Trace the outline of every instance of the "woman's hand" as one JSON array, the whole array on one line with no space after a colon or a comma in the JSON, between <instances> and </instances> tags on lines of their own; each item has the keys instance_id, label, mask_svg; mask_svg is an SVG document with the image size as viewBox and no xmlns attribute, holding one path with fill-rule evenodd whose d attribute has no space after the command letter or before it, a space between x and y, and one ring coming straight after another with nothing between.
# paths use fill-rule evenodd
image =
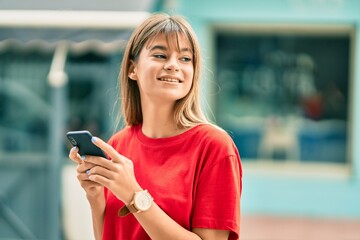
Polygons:
<instances>
[{"instance_id":1,"label":"woman's hand","mask_svg":"<svg viewBox=\"0 0 360 240\"><path fill-rule=\"evenodd\" d=\"M77 171L77 177L80 183L81 187L85 190L87 198L90 200L89 198L94 198L99 196L104 193L103 192L103 186L98 183L89 180L88 170L96 166L95 165L91 163L84 162L78 152L79 148L75 147L70 150L69 157L71 160L78 164Z\"/></svg>"},{"instance_id":2,"label":"woman's hand","mask_svg":"<svg viewBox=\"0 0 360 240\"><path fill-rule=\"evenodd\" d=\"M83 159L85 156L81 157L78 152L79 150L76 146L70 150L69 157L71 160L78 164L77 171L77 177L83 189L84 189L91 208L92 214L93 228L95 239L101 239L103 234L103 227L105 207L106 203L105 202L104 194L104 190L102 185L96 182L91 181L88 174L90 169L96 166L92 163L84 162Z\"/></svg>"},{"instance_id":3,"label":"woman's hand","mask_svg":"<svg viewBox=\"0 0 360 240\"><path fill-rule=\"evenodd\" d=\"M118 199L122 201L126 204L129 204L133 198L134 192L143 190L142 189L136 180L134 173L134 169L133 162L125 157L121 155L111 146L99 138L93 137L92 142L100 148L109 156L111 160L106 159L101 157L91 156L86 156L84 163L92 167L89 168L88 177L91 181L91 182L99 184L109 189Z\"/></svg>"}]
</instances>

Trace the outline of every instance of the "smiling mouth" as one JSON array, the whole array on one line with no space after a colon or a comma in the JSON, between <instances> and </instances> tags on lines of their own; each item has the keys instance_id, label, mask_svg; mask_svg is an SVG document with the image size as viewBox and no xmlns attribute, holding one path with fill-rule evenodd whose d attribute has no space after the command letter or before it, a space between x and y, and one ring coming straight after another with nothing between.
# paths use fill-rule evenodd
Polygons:
<instances>
[{"instance_id":1,"label":"smiling mouth","mask_svg":"<svg viewBox=\"0 0 360 240\"><path fill-rule=\"evenodd\" d=\"M178 80L180 79L170 78L158 78L159 81L167 82L174 83L180 83L183 81Z\"/></svg>"}]
</instances>

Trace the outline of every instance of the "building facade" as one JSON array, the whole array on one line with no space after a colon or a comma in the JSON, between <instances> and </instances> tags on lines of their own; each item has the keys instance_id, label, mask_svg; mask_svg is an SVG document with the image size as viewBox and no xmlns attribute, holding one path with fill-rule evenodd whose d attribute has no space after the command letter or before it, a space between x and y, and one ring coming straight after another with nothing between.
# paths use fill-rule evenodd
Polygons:
<instances>
[{"instance_id":1,"label":"building facade","mask_svg":"<svg viewBox=\"0 0 360 240\"><path fill-rule=\"evenodd\" d=\"M217 122L232 135L239 148L244 165L244 188L242 200L242 213L247 214L269 214L274 215L341 218L360 218L360 209L357 205L360 199L360 151L358 147L360 139L360 99L357 94L360 90L360 28L360 3L354 0L340 1L331 0L319 1L312 0L232 1L206 1L206 6L201 1L185 1L178 2L178 13L186 16L192 23L200 39L206 65L204 87L204 98L208 100Z\"/></svg>"}]
</instances>

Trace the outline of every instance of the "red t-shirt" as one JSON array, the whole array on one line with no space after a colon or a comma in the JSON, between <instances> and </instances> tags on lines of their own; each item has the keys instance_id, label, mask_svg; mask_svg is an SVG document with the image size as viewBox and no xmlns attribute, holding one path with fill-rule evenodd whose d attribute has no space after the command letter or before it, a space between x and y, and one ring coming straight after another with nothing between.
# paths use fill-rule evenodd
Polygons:
<instances>
[{"instance_id":1,"label":"red t-shirt","mask_svg":"<svg viewBox=\"0 0 360 240\"><path fill-rule=\"evenodd\" d=\"M148 190L159 207L180 225L189 230L193 228L207 228L231 231L229 239L238 239L240 228L240 199L242 188L242 169L239 154L232 140L227 133L209 124L201 124L177 136L157 139L147 137L142 133L140 125L123 129L112 137L109 142L118 152L133 161L136 179L142 188ZM132 214L125 217L118 217L117 212L124 204L105 188L106 207L104 220L103 239L108 240L120 239L129 240L142 240L151 239Z\"/></svg>"}]
</instances>

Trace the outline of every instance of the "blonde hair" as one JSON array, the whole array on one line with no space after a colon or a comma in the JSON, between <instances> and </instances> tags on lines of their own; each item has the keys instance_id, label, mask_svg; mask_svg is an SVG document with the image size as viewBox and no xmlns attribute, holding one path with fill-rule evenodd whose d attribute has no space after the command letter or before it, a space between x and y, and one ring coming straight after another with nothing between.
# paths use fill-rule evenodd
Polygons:
<instances>
[{"instance_id":1,"label":"blonde hair","mask_svg":"<svg viewBox=\"0 0 360 240\"><path fill-rule=\"evenodd\" d=\"M187 95L181 99L177 100L175 107L175 112L174 116L176 123L179 128L185 128L194 126L200 123L209 123L200 107L199 95L200 61L200 49L198 41L194 32L189 23L183 17L177 16L170 16L166 14L154 14L142 23L133 33L129 41L124 53L119 79L121 90L121 105L122 113L126 126L133 126L142 123L143 119L141 105L140 94L137 82L132 80L128 77L131 65L131 61L137 61L141 51L146 44L160 34L165 34L168 41L174 36L177 42L177 47L179 47L179 35L182 34L188 38L193 54L193 64L194 72L192 85Z\"/></svg>"}]
</instances>

